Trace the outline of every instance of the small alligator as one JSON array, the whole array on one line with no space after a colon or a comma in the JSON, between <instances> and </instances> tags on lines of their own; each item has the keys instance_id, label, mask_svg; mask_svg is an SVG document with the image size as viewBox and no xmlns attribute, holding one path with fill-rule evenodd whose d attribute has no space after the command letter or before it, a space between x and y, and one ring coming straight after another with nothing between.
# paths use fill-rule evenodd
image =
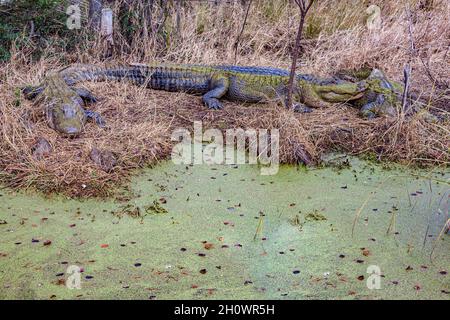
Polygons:
<instances>
[{"instance_id":1,"label":"small alligator","mask_svg":"<svg viewBox=\"0 0 450 320\"><path fill-rule=\"evenodd\" d=\"M220 99L224 98L233 101L253 103L276 101L286 106L289 72L281 69L265 67L219 66L165 64L154 65L136 64L103 68L91 65L82 65L78 64L66 68L56 73L51 73L42 84L36 87L25 87L24 94L31 99L40 96L45 98L49 125L57 131L66 135L75 136L81 133L88 118L92 118L101 126L105 123L98 114L84 109L84 103L97 101L89 91L73 87L78 83L85 81L127 81L153 89L169 91L176 91L202 95L202 100L209 109L222 109ZM294 111L301 112L311 112L311 108L325 108L337 103L348 103L359 107L363 116L371 118L381 115L396 115L396 107L401 99L403 88L401 84L388 80L381 71L375 69L363 79L351 78L355 81L350 81L337 77L326 79L321 79L311 75L297 75L293 91Z\"/></svg>"}]
</instances>

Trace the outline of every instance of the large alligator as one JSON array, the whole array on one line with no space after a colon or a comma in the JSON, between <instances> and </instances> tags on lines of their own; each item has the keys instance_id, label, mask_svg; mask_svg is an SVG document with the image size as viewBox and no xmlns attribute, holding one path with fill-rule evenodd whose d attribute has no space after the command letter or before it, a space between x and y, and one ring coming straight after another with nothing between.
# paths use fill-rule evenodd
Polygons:
<instances>
[{"instance_id":1,"label":"large alligator","mask_svg":"<svg viewBox=\"0 0 450 320\"><path fill-rule=\"evenodd\" d=\"M74 87L77 83L85 81L129 81L135 84L158 90L187 92L193 94L200 94L205 105L211 109L222 109L221 98L236 101L254 103L274 101L286 105L289 74L286 70L264 67L218 66L168 64L151 65L136 64L103 68L91 65L82 65L78 64L50 74L43 83L36 87L25 87L24 92L28 98L43 97L46 102L47 115L50 126L60 133L71 136L75 136L81 133L88 118L94 118L98 124L104 125L100 115L84 109L84 102L95 102L95 98L87 90ZM375 69L363 79L351 78L355 81L350 81L339 78L322 79L309 75L296 75L293 93L293 110L299 112L310 112L312 108L325 108L337 103L348 103L359 107L362 115L369 118L381 115L395 115L403 90L402 84L387 80L381 71Z\"/></svg>"}]
</instances>

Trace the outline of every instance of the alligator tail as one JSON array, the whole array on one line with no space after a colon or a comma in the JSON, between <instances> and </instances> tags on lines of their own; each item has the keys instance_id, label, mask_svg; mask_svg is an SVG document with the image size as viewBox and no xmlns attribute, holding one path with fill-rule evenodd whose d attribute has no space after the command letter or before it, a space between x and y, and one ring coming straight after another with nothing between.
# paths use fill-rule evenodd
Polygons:
<instances>
[{"instance_id":1,"label":"alligator tail","mask_svg":"<svg viewBox=\"0 0 450 320\"><path fill-rule=\"evenodd\" d=\"M89 81L129 81L135 84L144 84L147 78L143 67L135 66L124 66L104 67L100 67L92 65L82 64L77 64L64 69L59 72L69 86L72 86L80 82Z\"/></svg>"}]
</instances>

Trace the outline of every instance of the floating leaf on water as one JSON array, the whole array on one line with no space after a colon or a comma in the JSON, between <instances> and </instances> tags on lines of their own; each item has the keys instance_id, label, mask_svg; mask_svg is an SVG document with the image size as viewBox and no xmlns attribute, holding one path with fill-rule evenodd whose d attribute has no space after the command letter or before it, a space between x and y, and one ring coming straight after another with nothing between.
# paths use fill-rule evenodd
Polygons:
<instances>
[{"instance_id":1,"label":"floating leaf on water","mask_svg":"<svg viewBox=\"0 0 450 320\"><path fill-rule=\"evenodd\" d=\"M151 205L144 207L144 211L145 210L147 214L166 214L168 211L163 207L160 204L157 200L154 200L152 204L153 205Z\"/></svg>"},{"instance_id":2,"label":"floating leaf on water","mask_svg":"<svg viewBox=\"0 0 450 320\"><path fill-rule=\"evenodd\" d=\"M140 208L132 205L133 204L128 204L126 205L121 207L116 211L112 214L115 216L120 218L124 216L125 215L127 215L133 218L143 217L142 216L140 210Z\"/></svg>"},{"instance_id":3,"label":"floating leaf on water","mask_svg":"<svg viewBox=\"0 0 450 320\"><path fill-rule=\"evenodd\" d=\"M321 213L317 210L315 210L312 212L307 214L305 218L306 221L323 221L328 219Z\"/></svg>"},{"instance_id":4,"label":"floating leaf on water","mask_svg":"<svg viewBox=\"0 0 450 320\"><path fill-rule=\"evenodd\" d=\"M205 249L208 250L212 249L214 246L212 243L205 243L204 246Z\"/></svg>"}]
</instances>

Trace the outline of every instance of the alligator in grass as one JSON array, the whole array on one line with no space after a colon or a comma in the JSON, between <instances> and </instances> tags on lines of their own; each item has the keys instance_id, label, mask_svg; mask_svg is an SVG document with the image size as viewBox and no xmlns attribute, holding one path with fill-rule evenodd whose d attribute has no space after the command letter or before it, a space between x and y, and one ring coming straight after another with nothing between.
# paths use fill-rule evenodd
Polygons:
<instances>
[{"instance_id":1,"label":"alligator in grass","mask_svg":"<svg viewBox=\"0 0 450 320\"><path fill-rule=\"evenodd\" d=\"M28 99L33 99L37 97L37 102L45 105L44 109L48 124L51 128L60 133L71 136L75 136L82 132L85 124L89 118L94 119L100 126L104 126L104 122L100 115L92 111L83 109L86 102L95 102L96 100L88 90L81 88L71 88L65 81L61 74L52 71L38 87L26 87L22 90Z\"/></svg>"},{"instance_id":2,"label":"alligator in grass","mask_svg":"<svg viewBox=\"0 0 450 320\"><path fill-rule=\"evenodd\" d=\"M81 133L86 122L90 117L100 125L104 125L102 118L94 112L85 110L85 103L97 101L89 91L74 87L78 83L86 81L129 81L137 85L159 90L183 92L200 95L205 105L211 109L222 109L221 99L243 102L256 103L274 101L286 106L287 96L287 86L289 79L289 72L281 69L265 67L220 66L163 64L153 65L133 64L128 66L100 67L89 65L74 65L57 72L53 72L37 87L27 87L23 90L26 96L31 99L37 97L44 101L48 122L51 127L64 135L75 136ZM364 117L371 118L381 115L394 115L400 102L403 90L402 84L387 80L381 71L374 69L363 77L335 77L327 79L321 79L311 75L296 75L293 92L293 110L299 112L310 112L312 108L326 108L338 103L345 103L357 106Z\"/></svg>"}]
</instances>

